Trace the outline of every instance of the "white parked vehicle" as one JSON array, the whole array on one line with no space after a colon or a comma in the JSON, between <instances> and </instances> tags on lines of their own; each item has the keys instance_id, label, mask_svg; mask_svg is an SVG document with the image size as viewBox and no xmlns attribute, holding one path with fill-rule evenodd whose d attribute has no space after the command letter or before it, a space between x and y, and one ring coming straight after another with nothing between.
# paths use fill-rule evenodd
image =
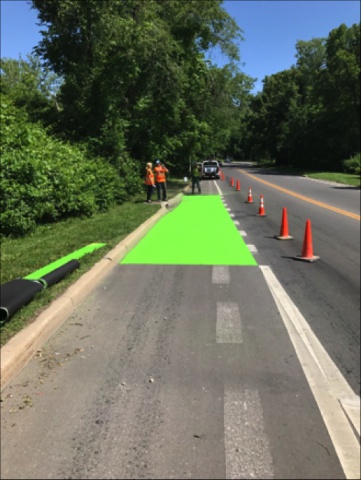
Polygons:
<instances>
[{"instance_id":1,"label":"white parked vehicle","mask_svg":"<svg viewBox=\"0 0 361 480\"><path fill-rule=\"evenodd\" d=\"M202 179L209 178L220 179L220 167L218 161L214 160L204 160L202 164Z\"/></svg>"}]
</instances>

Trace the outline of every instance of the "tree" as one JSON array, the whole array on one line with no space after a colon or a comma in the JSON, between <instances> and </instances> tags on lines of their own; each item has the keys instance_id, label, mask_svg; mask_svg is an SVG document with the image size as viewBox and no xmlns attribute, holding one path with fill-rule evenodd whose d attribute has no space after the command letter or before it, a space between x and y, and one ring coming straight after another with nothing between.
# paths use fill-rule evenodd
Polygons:
<instances>
[{"instance_id":1,"label":"tree","mask_svg":"<svg viewBox=\"0 0 361 480\"><path fill-rule=\"evenodd\" d=\"M1 93L8 96L17 107L23 108L34 121L41 119L50 121L49 115L54 114L55 110L59 109L56 99L60 84L60 80L58 76L47 70L42 69L40 61L38 57L34 55L27 55L27 60L23 60L21 57L17 60L13 59L1 58L0 63L1 74L0 77L0 89Z\"/></svg>"},{"instance_id":2,"label":"tree","mask_svg":"<svg viewBox=\"0 0 361 480\"><path fill-rule=\"evenodd\" d=\"M344 160L359 152L360 146L360 86L361 78L360 55L360 25L355 24L349 28L343 24L331 31L326 42L326 60L327 68L322 79L322 98L327 114L326 122L328 126L329 148L331 158L336 168Z\"/></svg>"},{"instance_id":3,"label":"tree","mask_svg":"<svg viewBox=\"0 0 361 480\"><path fill-rule=\"evenodd\" d=\"M37 9L40 22L48 28L43 31L43 39L36 50L47 65L64 78L60 96L63 107L62 116L62 130L77 141L86 140L94 149L115 163L126 154L143 162L155 156L161 155L177 163L184 161L183 155L199 145L199 139L214 138L214 127L200 112L200 99L196 97L195 92L201 92L202 99L210 76L204 54L206 50L217 45L235 62L238 58L238 47L236 42L241 39L241 31L221 6L221 0L183 2L179 0L162 1L158 0L110 0L106 2L71 0L33 0L33 6Z\"/></svg>"},{"instance_id":4,"label":"tree","mask_svg":"<svg viewBox=\"0 0 361 480\"><path fill-rule=\"evenodd\" d=\"M280 165L290 165L313 169L326 169L332 171L342 171L345 160L359 152L360 140L360 28L356 24L349 28L343 25L331 31L327 39L317 38L307 42L299 40L296 45L297 64L290 69L265 78L263 90L252 100L249 113L246 118L248 134L245 139L246 147L255 159L271 159Z\"/></svg>"}]
</instances>

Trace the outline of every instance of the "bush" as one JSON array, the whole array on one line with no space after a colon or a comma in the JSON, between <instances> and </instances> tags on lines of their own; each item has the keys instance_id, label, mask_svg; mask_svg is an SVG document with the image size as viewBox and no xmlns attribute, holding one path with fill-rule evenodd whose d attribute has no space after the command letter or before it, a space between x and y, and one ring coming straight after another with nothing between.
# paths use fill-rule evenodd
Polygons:
<instances>
[{"instance_id":1,"label":"bush","mask_svg":"<svg viewBox=\"0 0 361 480\"><path fill-rule=\"evenodd\" d=\"M361 174L361 165L360 152L349 159L343 161L344 172L346 173L350 173L354 174L359 175Z\"/></svg>"},{"instance_id":2,"label":"bush","mask_svg":"<svg viewBox=\"0 0 361 480\"><path fill-rule=\"evenodd\" d=\"M122 203L127 196L125 181L119 177L118 170L100 158L89 158L83 150L59 141L47 135L44 129L38 125L29 123L25 115L9 103L3 101L1 139L1 166L0 170L1 192L1 236L20 236L31 233L38 224L50 222L73 216L90 216L97 211L105 211L116 203Z\"/></svg>"}]
</instances>

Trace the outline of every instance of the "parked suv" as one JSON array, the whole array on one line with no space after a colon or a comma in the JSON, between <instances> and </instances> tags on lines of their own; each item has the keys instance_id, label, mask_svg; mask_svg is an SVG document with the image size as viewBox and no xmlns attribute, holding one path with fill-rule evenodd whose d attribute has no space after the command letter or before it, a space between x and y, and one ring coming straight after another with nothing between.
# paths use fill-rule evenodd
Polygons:
<instances>
[{"instance_id":1,"label":"parked suv","mask_svg":"<svg viewBox=\"0 0 361 480\"><path fill-rule=\"evenodd\" d=\"M202 179L207 178L211 178L220 179L220 167L218 161L214 160L204 160L202 164Z\"/></svg>"}]
</instances>

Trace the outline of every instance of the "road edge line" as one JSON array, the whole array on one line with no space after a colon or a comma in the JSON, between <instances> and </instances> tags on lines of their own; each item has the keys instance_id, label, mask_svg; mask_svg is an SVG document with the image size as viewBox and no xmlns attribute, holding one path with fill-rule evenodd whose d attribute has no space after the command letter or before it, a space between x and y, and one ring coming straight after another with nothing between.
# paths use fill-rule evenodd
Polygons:
<instances>
[{"instance_id":1,"label":"road edge line","mask_svg":"<svg viewBox=\"0 0 361 480\"><path fill-rule=\"evenodd\" d=\"M355 394L320 343L305 319L287 294L269 266L259 265L285 325L311 390L313 394L347 479L359 478L360 466L360 446L359 439L356 434L360 418L359 397ZM348 403L351 403L352 409L347 409ZM350 401L344 402L344 395ZM351 398L355 402L350 402Z\"/></svg>"}]
</instances>

